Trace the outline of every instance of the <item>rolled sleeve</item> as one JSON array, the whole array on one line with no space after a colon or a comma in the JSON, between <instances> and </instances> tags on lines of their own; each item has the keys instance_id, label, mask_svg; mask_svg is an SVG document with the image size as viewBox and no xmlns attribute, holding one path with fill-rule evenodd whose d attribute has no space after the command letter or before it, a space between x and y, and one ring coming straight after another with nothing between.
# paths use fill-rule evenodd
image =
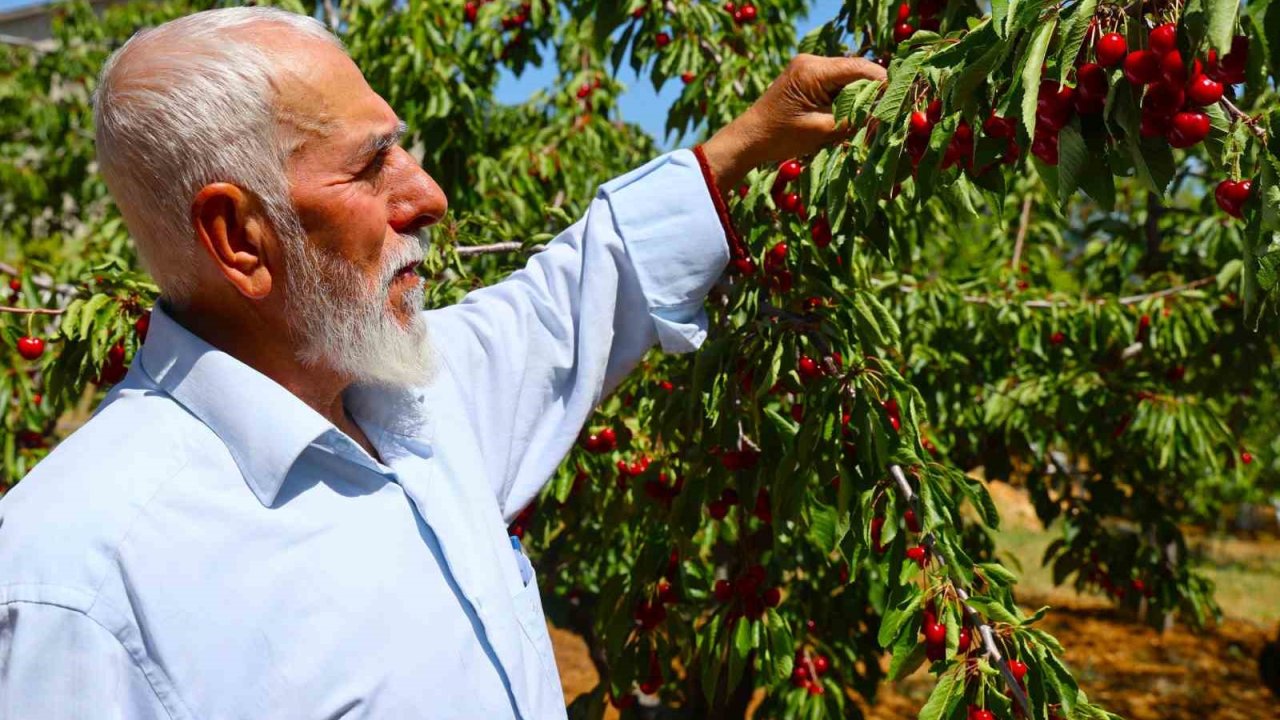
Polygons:
<instances>
[{"instance_id":1,"label":"rolled sleeve","mask_svg":"<svg viewBox=\"0 0 1280 720\"><path fill-rule=\"evenodd\" d=\"M608 202L617 232L622 239L655 326L660 346L666 352L689 352L699 347L706 337L707 317L703 303L707 294L723 272L730 258L725 230L696 157L692 151L680 150L659 158L602 186L600 196Z\"/></svg>"}]
</instances>

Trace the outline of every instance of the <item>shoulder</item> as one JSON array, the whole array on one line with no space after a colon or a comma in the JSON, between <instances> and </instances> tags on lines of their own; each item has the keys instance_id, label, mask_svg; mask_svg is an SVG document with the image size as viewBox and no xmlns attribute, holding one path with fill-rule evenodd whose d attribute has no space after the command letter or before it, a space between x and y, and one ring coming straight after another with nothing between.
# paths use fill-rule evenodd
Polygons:
<instances>
[{"instance_id":1,"label":"shoulder","mask_svg":"<svg viewBox=\"0 0 1280 720\"><path fill-rule=\"evenodd\" d=\"M118 546L153 499L171 480L180 476L200 455L225 449L212 432L167 395L148 389L117 389L82 427L73 432L0 500L0 587L8 587L11 600L19 587L66 588L73 598L79 591L96 590L112 567ZM65 606L84 611L79 600Z\"/></svg>"}]
</instances>

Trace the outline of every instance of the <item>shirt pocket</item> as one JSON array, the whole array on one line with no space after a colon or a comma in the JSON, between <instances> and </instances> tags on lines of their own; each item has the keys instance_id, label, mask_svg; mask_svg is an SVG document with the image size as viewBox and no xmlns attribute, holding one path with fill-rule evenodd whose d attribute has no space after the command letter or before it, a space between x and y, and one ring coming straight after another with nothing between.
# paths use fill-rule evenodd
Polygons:
<instances>
[{"instance_id":1,"label":"shirt pocket","mask_svg":"<svg viewBox=\"0 0 1280 720\"><path fill-rule=\"evenodd\" d=\"M528 582L513 597L515 613L525 635L537 650L544 664L544 669L558 679L558 673L539 592L536 571L533 571Z\"/></svg>"}]
</instances>

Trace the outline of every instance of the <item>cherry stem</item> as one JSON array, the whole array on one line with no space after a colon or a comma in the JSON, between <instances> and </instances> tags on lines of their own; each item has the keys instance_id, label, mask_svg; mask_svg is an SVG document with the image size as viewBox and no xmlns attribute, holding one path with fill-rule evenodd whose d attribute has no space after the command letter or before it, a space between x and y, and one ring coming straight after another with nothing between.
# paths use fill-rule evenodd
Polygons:
<instances>
[{"instance_id":1,"label":"cherry stem","mask_svg":"<svg viewBox=\"0 0 1280 720\"><path fill-rule=\"evenodd\" d=\"M1265 140L1267 135L1264 130L1256 125L1257 120L1242 111L1226 97L1222 97L1219 102L1232 116L1242 122L1260 139Z\"/></svg>"},{"instance_id":2,"label":"cherry stem","mask_svg":"<svg viewBox=\"0 0 1280 720\"><path fill-rule=\"evenodd\" d=\"M1016 701L1027 718L1032 716L1028 699L1009 668L1007 659L1003 656L995 642L994 634L990 626L985 623L977 611L967 603L969 595L963 588L955 585L953 580L952 585L961 601L966 616L971 624L976 626L982 637L987 656L1000 670ZM892 464L889 468L904 498L920 518L924 518L919 497L913 490L900 465ZM933 534L930 533L923 538L922 543L941 566L946 564L942 555L933 553L935 542Z\"/></svg>"}]
</instances>

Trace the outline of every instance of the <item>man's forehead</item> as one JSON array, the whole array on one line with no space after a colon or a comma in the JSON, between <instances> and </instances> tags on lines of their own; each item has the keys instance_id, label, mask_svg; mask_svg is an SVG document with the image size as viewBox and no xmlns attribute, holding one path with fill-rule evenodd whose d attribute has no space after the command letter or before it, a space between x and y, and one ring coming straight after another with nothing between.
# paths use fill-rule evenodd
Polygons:
<instances>
[{"instance_id":1,"label":"man's forehead","mask_svg":"<svg viewBox=\"0 0 1280 720\"><path fill-rule=\"evenodd\" d=\"M399 121L390 106L372 90L353 61L338 48L323 42L303 39L287 43L279 57L281 68L277 78L277 98L280 117L306 134L324 137L351 135L354 141L361 142L369 135L394 131Z\"/></svg>"}]
</instances>

